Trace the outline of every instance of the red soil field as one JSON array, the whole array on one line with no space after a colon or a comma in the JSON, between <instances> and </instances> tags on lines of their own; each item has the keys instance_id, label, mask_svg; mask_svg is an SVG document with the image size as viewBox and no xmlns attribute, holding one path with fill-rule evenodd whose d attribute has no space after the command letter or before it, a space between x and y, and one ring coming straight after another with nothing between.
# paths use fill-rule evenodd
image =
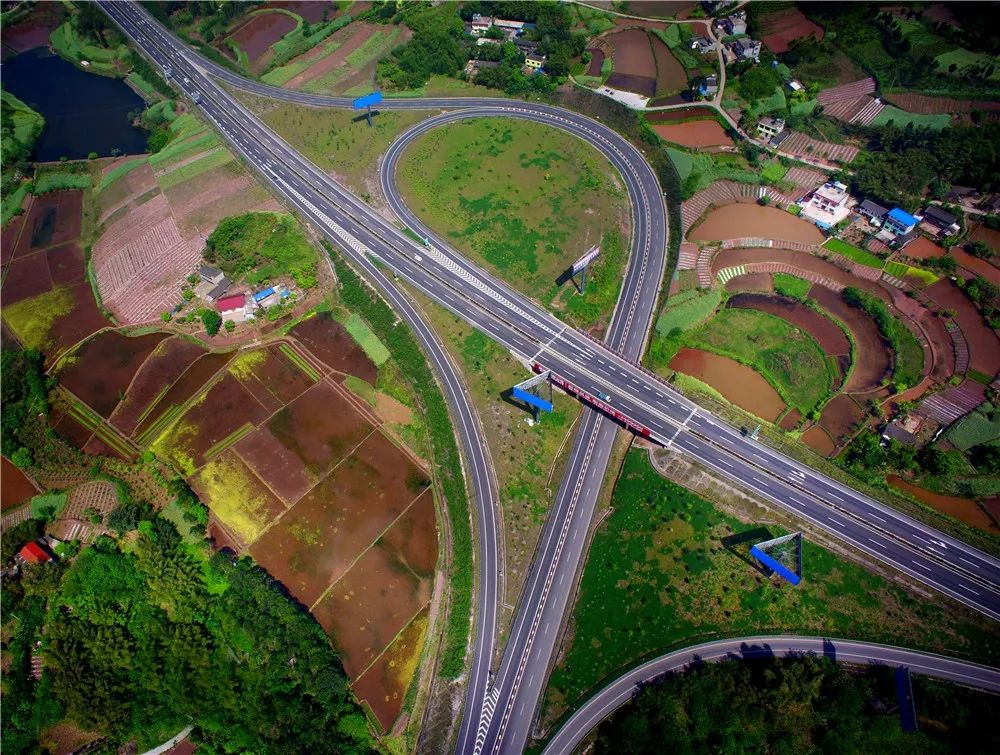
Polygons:
<instances>
[{"instance_id":1,"label":"red soil field","mask_svg":"<svg viewBox=\"0 0 1000 755\"><path fill-rule=\"evenodd\" d=\"M1000 269L987 260L975 257L956 246L950 252L960 267L972 275L981 275L995 284L1000 285ZM904 256L919 260L929 259L944 256L945 251L943 247L924 237L920 237L906 246L902 253ZM970 232L969 239L973 241L983 241L990 245L994 245L1000 252L1000 232L993 231L981 225L979 225Z\"/></svg>"},{"instance_id":2,"label":"red soil field","mask_svg":"<svg viewBox=\"0 0 1000 755\"><path fill-rule=\"evenodd\" d=\"M656 94L660 95L673 94L687 89L688 78L685 69L673 55L664 42L655 36L648 36L649 41L652 47L656 68Z\"/></svg>"},{"instance_id":3,"label":"red soil field","mask_svg":"<svg viewBox=\"0 0 1000 755\"><path fill-rule=\"evenodd\" d=\"M365 552L312 610L317 620L334 641L346 671L353 678L357 678L430 599L431 587L429 580L421 580L395 558L395 554L379 542Z\"/></svg>"},{"instance_id":4,"label":"red soil field","mask_svg":"<svg viewBox=\"0 0 1000 755\"><path fill-rule=\"evenodd\" d=\"M259 13L253 16L227 38L238 43L241 49L245 51L251 63L255 62L271 49L269 47L295 28L296 22L290 17L282 13Z\"/></svg>"},{"instance_id":5,"label":"red soil field","mask_svg":"<svg viewBox=\"0 0 1000 755\"><path fill-rule=\"evenodd\" d=\"M41 252L15 258L9 265L2 286L4 304L9 305L19 301L33 297L51 290L53 285L45 252Z\"/></svg>"},{"instance_id":6,"label":"red soil field","mask_svg":"<svg viewBox=\"0 0 1000 755\"><path fill-rule=\"evenodd\" d=\"M266 9L279 8L295 13L311 23L322 21L325 13L326 20L331 20L339 15L339 9L335 3L315 0L284 0L270 3L262 7Z\"/></svg>"},{"instance_id":7,"label":"red soil field","mask_svg":"<svg viewBox=\"0 0 1000 755\"><path fill-rule=\"evenodd\" d=\"M171 385L200 357L205 353L204 349L196 343L180 337L172 337L161 342L137 371L123 399L118 405L110 417L110 422L124 434L129 436L134 432L142 414L163 390Z\"/></svg>"},{"instance_id":8,"label":"red soil field","mask_svg":"<svg viewBox=\"0 0 1000 755\"><path fill-rule=\"evenodd\" d=\"M362 22L350 24L332 35L327 39L340 41L341 45L329 55L318 59L302 72L291 79L285 86L289 88L297 88L345 64L347 56L359 48L380 28L376 25ZM405 40L401 37L401 43Z\"/></svg>"},{"instance_id":9,"label":"red soil field","mask_svg":"<svg viewBox=\"0 0 1000 755\"><path fill-rule=\"evenodd\" d=\"M198 392L201 387L233 358L235 351L226 353L208 353L198 358L171 386L167 393L158 401L155 409L140 422L132 437L137 437L153 424L172 406L183 404Z\"/></svg>"},{"instance_id":10,"label":"red soil field","mask_svg":"<svg viewBox=\"0 0 1000 755\"><path fill-rule=\"evenodd\" d=\"M56 321L51 328L49 335L54 345L46 352L47 361L53 361L58 354L100 329L110 325L98 309L89 283L81 283L69 287L73 303L70 313Z\"/></svg>"},{"instance_id":11,"label":"red soil field","mask_svg":"<svg viewBox=\"0 0 1000 755\"><path fill-rule=\"evenodd\" d=\"M18 23L4 28L2 38L2 58L5 60L14 55L37 47L48 46L50 32L57 28L61 21L58 6L47 3L38 3L31 11L25 19Z\"/></svg>"},{"instance_id":12,"label":"red soil field","mask_svg":"<svg viewBox=\"0 0 1000 755\"><path fill-rule=\"evenodd\" d=\"M54 285L58 286L63 284L74 285L85 281L85 260L83 251L77 242L71 242L47 250L44 254L47 260L51 279Z\"/></svg>"},{"instance_id":13,"label":"red soil field","mask_svg":"<svg viewBox=\"0 0 1000 755\"><path fill-rule=\"evenodd\" d=\"M750 273L733 277L726 284L726 290L732 292L752 292L769 294L773 292L772 279L770 273Z\"/></svg>"},{"instance_id":14,"label":"red soil field","mask_svg":"<svg viewBox=\"0 0 1000 755\"><path fill-rule=\"evenodd\" d=\"M767 421L774 421L786 407L780 396L764 377L751 368L729 358L696 349L682 348L670 363L671 369L690 375L713 387L729 401Z\"/></svg>"},{"instance_id":15,"label":"red soil field","mask_svg":"<svg viewBox=\"0 0 1000 755\"><path fill-rule=\"evenodd\" d=\"M312 606L328 586L346 573L361 552L395 519L404 511L419 491L409 491L404 483L408 477L421 474L417 468L381 434L375 432L352 456L337 467L293 507L283 519L258 539L251 549L253 556L291 591L304 604Z\"/></svg>"},{"instance_id":16,"label":"red soil field","mask_svg":"<svg viewBox=\"0 0 1000 755\"><path fill-rule=\"evenodd\" d=\"M635 92L650 97L656 94L657 86L656 78L657 72L656 62L647 32L641 29L630 29L609 35L606 39L613 47L614 71L607 81L609 86Z\"/></svg>"},{"instance_id":17,"label":"red soil field","mask_svg":"<svg viewBox=\"0 0 1000 755\"><path fill-rule=\"evenodd\" d=\"M789 8L761 17L759 23L761 28L760 39L769 50L776 54L787 52L791 41L804 37L813 36L818 40L822 40L824 35L823 28L809 20L798 8Z\"/></svg>"},{"instance_id":18,"label":"red soil field","mask_svg":"<svg viewBox=\"0 0 1000 755\"><path fill-rule=\"evenodd\" d=\"M968 343L970 354L970 367L991 376L996 374L1000 367L1000 340L992 329L985 322L974 306L957 286L946 278L925 289L925 294L942 308L955 310L955 319Z\"/></svg>"},{"instance_id":19,"label":"red soil field","mask_svg":"<svg viewBox=\"0 0 1000 755\"><path fill-rule=\"evenodd\" d=\"M653 124L652 129L662 138L667 141L689 147L732 146L732 141L718 122L714 120L702 120L671 124Z\"/></svg>"},{"instance_id":20,"label":"red soil field","mask_svg":"<svg viewBox=\"0 0 1000 755\"><path fill-rule=\"evenodd\" d=\"M272 412L276 411L296 398L313 385L314 381L284 355L277 345L271 345L263 351L265 358L262 364L253 367L253 374L248 376L241 374L239 378L244 387Z\"/></svg>"},{"instance_id":21,"label":"red soil field","mask_svg":"<svg viewBox=\"0 0 1000 755\"><path fill-rule=\"evenodd\" d=\"M789 431L793 429L798 425L802 418L801 412L797 409L793 408L783 417L779 425L784 430Z\"/></svg>"},{"instance_id":22,"label":"red soil field","mask_svg":"<svg viewBox=\"0 0 1000 755\"><path fill-rule=\"evenodd\" d=\"M54 409L50 416L50 424L57 433L68 441L75 447L82 449L87 443L92 434L92 431L84 427L72 417L68 414L64 414L61 409Z\"/></svg>"},{"instance_id":23,"label":"red soil field","mask_svg":"<svg viewBox=\"0 0 1000 755\"><path fill-rule=\"evenodd\" d=\"M186 447L196 469L206 462L204 455L212 446L226 438L247 423L257 424L263 421L267 415L265 408L248 393L235 378L228 374L211 387L199 405L184 416L184 422L193 424L196 428L193 436L188 439Z\"/></svg>"},{"instance_id":24,"label":"red soil field","mask_svg":"<svg viewBox=\"0 0 1000 755\"><path fill-rule=\"evenodd\" d=\"M685 19L698 4L687 0L631 0L628 4L628 13L632 15L659 18L668 18Z\"/></svg>"},{"instance_id":25,"label":"red soil field","mask_svg":"<svg viewBox=\"0 0 1000 755\"><path fill-rule=\"evenodd\" d=\"M693 107L689 108L665 111L654 111L647 114L646 118L650 123L667 122L697 118L714 118L714 111L703 107Z\"/></svg>"},{"instance_id":26,"label":"red soil field","mask_svg":"<svg viewBox=\"0 0 1000 755\"><path fill-rule=\"evenodd\" d=\"M5 457L0 457L1 461L0 466L0 511L6 511L19 505L30 499L40 491L35 486L22 470L17 467Z\"/></svg>"},{"instance_id":27,"label":"red soil field","mask_svg":"<svg viewBox=\"0 0 1000 755\"><path fill-rule=\"evenodd\" d=\"M83 198L82 191L60 191L46 194L35 198L25 219L25 225L15 251L15 256L27 253L32 250L42 249L79 238L81 230Z\"/></svg>"},{"instance_id":28,"label":"red soil field","mask_svg":"<svg viewBox=\"0 0 1000 755\"><path fill-rule=\"evenodd\" d=\"M25 219L25 215L17 215L0 231L0 263L6 265L13 256L16 244L21 232Z\"/></svg>"},{"instance_id":29,"label":"red soil field","mask_svg":"<svg viewBox=\"0 0 1000 755\"><path fill-rule=\"evenodd\" d=\"M400 711L412 678L408 668L415 668L422 647L425 634L428 610L426 608L395 640L375 663L351 685L357 697L370 705L384 731L390 730Z\"/></svg>"},{"instance_id":30,"label":"red soil field","mask_svg":"<svg viewBox=\"0 0 1000 755\"><path fill-rule=\"evenodd\" d=\"M815 425L802 434L802 441L819 453L825 456L832 456L836 450L835 444L826 432L819 425Z\"/></svg>"},{"instance_id":31,"label":"red soil field","mask_svg":"<svg viewBox=\"0 0 1000 755\"><path fill-rule=\"evenodd\" d=\"M586 71L586 76L600 76L603 63L605 57L603 51L595 48L592 48L587 51L591 54L591 60Z\"/></svg>"},{"instance_id":32,"label":"red soil field","mask_svg":"<svg viewBox=\"0 0 1000 755\"><path fill-rule=\"evenodd\" d=\"M937 510L984 531L994 534L1000 534L1000 529L988 514L977 506L972 500L935 493L915 485L895 475L891 475L886 478L889 485L894 488L910 495Z\"/></svg>"},{"instance_id":33,"label":"red soil field","mask_svg":"<svg viewBox=\"0 0 1000 755\"><path fill-rule=\"evenodd\" d=\"M326 474L330 468L345 458L374 429L367 421L351 408L344 398L328 383L319 383L272 417L267 423L267 427L277 440L301 459L311 474L318 478Z\"/></svg>"},{"instance_id":34,"label":"red soil field","mask_svg":"<svg viewBox=\"0 0 1000 755\"><path fill-rule=\"evenodd\" d=\"M856 347L854 368L843 390L850 392L863 392L872 390L878 387L891 370L891 354L873 320L862 311L846 304L839 293L820 285L814 285L809 292L809 298L845 325L851 333Z\"/></svg>"},{"instance_id":35,"label":"red soil field","mask_svg":"<svg viewBox=\"0 0 1000 755\"><path fill-rule=\"evenodd\" d=\"M430 579L433 575L437 560L438 545L433 494L430 490L425 490L414 502L404 516L400 517L388 531L382 535L381 540L394 551L397 558L422 578Z\"/></svg>"},{"instance_id":36,"label":"red soil field","mask_svg":"<svg viewBox=\"0 0 1000 755\"><path fill-rule=\"evenodd\" d=\"M687 235L689 241L706 241L750 237L770 238L819 244L825 238L815 225L776 208L746 203L736 203L717 207L709 211L701 222L696 225Z\"/></svg>"},{"instance_id":37,"label":"red soil field","mask_svg":"<svg viewBox=\"0 0 1000 755\"><path fill-rule=\"evenodd\" d=\"M374 384L378 374L378 369L351 337L341 324L325 313L318 314L298 324L291 329L290 334L298 340L315 356L336 371L354 375L366 381Z\"/></svg>"},{"instance_id":38,"label":"red soil field","mask_svg":"<svg viewBox=\"0 0 1000 755\"><path fill-rule=\"evenodd\" d=\"M135 457L129 456L127 457L116 450L112 448L95 434L91 438L82 448L84 452L94 456L104 456L129 461Z\"/></svg>"},{"instance_id":39,"label":"red soil field","mask_svg":"<svg viewBox=\"0 0 1000 755\"><path fill-rule=\"evenodd\" d=\"M316 481L309 473L302 461L289 449L280 443L266 427L261 427L234 445L233 450L247 465L257 473L284 502L288 506L293 504L309 491Z\"/></svg>"},{"instance_id":40,"label":"red soil field","mask_svg":"<svg viewBox=\"0 0 1000 755\"><path fill-rule=\"evenodd\" d=\"M981 223L977 223L970 229L969 238L972 241L980 241L984 242L1000 255L1000 231L994 230Z\"/></svg>"},{"instance_id":41,"label":"red soil field","mask_svg":"<svg viewBox=\"0 0 1000 755\"><path fill-rule=\"evenodd\" d=\"M864 410L848 395L840 394L827 403L823 410L819 423L835 441L839 445L844 443L853 429L864 420Z\"/></svg>"},{"instance_id":42,"label":"red soil field","mask_svg":"<svg viewBox=\"0 0 1000 755\"><path fill-rule=\"evenodd\" d=\"M132 338L112 329L99 334L88 341L75 352L73 361L58 375L60 383L101 416L107 419L118 404L119 396L123 395L142 364L160 342L167 338L166 333L155 333Z\"/></svg>"},{"instance_id":43,"label":"red soil field","mask_svg":"<svg viewBox=\"0 0 1000 755\"><path fill-rule=\"evenodd\" d=\"M886 98L898 107L909 112L921 114L966 113L974 110L993 111L1000 110L1000 101L993 101L950 98L924 95L912 93L890 93Z\"/></svg>"},{"instance_id":44,"label":"red soil field","mask_svg":"<svg viewBox=\"0 0 1000 755\"><path fill-rule=\"evenodd\" d=\"M774 296L745 293L733 295L727 303L727 307L754 309L780 317L813 337L828 356L836 357L842 380L850 364L851 343L840 327L828 318L800 303Z\"/></svg>"}]
</instances>

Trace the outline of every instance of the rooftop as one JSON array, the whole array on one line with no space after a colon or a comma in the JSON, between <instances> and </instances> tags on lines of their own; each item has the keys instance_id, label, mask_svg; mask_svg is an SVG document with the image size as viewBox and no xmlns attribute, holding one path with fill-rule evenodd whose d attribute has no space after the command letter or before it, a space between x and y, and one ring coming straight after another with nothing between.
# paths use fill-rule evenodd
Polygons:
<instances>
[{"instance_id":1,"label":"rooftop","mask_svg":"<svg viewBox=\"0 0 1000 755\"><path fill-rule=\"evenodd\" d=\"M243 308L245 305L245 297L243 293L220 298L216 303L216 309L220 312L227 312Z\"/></svg>"},{"instance_id":2,"label":"rooftop","mask_svg":"<svg viewBox=\"0 0 1000 755\"><path fill-rule=\"evenodd\" d=\"M919 222L917 218L901 209L897 207L894 207L888 213L888 217L904 226L911 226L915 225Z\"/></svg>"}]
</instances>

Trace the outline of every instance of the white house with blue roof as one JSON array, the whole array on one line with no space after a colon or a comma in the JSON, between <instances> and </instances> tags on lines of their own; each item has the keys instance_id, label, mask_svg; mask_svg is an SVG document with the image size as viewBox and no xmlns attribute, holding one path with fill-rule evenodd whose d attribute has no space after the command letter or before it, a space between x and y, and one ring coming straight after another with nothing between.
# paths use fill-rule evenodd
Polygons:
<instances>
[{"instance_id":1,"label":"white house with blue roof","mask_svg":"<svg viewBox=\"0 0 1000 755\"><path fill-rule=\"evenodd\" d=\"M888 213L884 222L883 227L898 236L910 233L919 224L919 218L912 215L897 207L893 207Z\"/></svg>"}]
</instances>

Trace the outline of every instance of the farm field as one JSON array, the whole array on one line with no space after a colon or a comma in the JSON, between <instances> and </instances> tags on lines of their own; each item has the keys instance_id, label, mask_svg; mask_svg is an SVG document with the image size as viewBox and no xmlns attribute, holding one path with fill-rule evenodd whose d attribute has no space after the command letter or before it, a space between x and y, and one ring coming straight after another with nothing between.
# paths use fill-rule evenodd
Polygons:
<instances>
[{"instance_id":1,"label":"farm field","mask_svg":"<svg viewBox=\"0 0 1000 755\"><path fill-rule=\"evenodd\" d=\"M824 237L817 227L808 222L776 208L746 203L736 203L712 208L704 217L686 236L690 241L715 241L747 237L768 238L816 244L822 243Z\"/></svg>"},{"instance_id":2,"label":"farm field","mask_svg":"<svg viewBox=\"0 0 1000 755\"><path fill-rule=\"evenodd\" d=\"M550 722L576 705L591 690L645 658L709 638L789 631L852 637L958 654L984 662L1000 653L995 634L986 622L924 600L811 542L807 533L803 544L804 580L795 588L775 577L767 578L748 561L749 542L785 534L778 526L757 524L767 512L743 502L721 508L658 475L645 451L631 450L613 494L610 513L598 527L573 611L567 650L552 673L545 700L544 720Z\"/></svg>"},{"instance_id":3,"label":"farm field","mask_svg":"<svg viewBox=\"0 0 1000 755\"><path fill-rule=\"evenodd\" d=\"M61 191L32 198L26 214L13 220L3 231L3 259L4 275L0 294L3 300L2 321L25 347L43 350L50 360L107 324L96 304L86 274L86 266L80 237L84 200L83 191Z\"/></svg>"},{"instance_id":4,"label":"farm field","mask_svg":"<svg viewBox=\"0 0 1000 755\"><path fill-rule=\"evenodd\" d=\"M670 369L691 376L710 388L723 398L748 412L768 421L776 421L787 407L780 394L758 371L729 357L697 348L682 347L669 363Z\"/></svg>"},{"instance_id":5,"label":"farm field","mask_svg":"<svg viewBox=\"0 0 1000 755\"><path fill-rule=\"evenodd\" d=\"M994 111L1000 110L1000 102L996 101L964 99L924 95L908 92L889 92L886 98L900 109L912 113L922 115L930 115L956 113L968 113L975 110Z\"/></svg>"},{"instance_id":6,"label":"farm field","mask_svg":"<svg viewBox=\"0 0 1000 755\"><path fill-rule=\"evenodd\" d=\"M0 457L1 472L0 477L0 511L5 511L18 506L33 497L40 492L28 477L9 460L5 457Z\"/></svg>"},{"instance_id":7,"label":"farm field","mask_svg":"<svg viewBox=\"0 0 1000 755\"><path fill-rule=\"evenodd\" d=\"M202 258L203 241L222 218L241 212L280 209L267 192L239 163L204 123L187 113L170 120L171 139L162 150L146 159L132 160L107 169L98 184L95 200L99 222L99 236L93 246L92 265L103 303L123 325L158 320L160 313L173 308L180 300L180 286Z\"/></svg>"},{"instance_id":8,"label":"farm field","mask_svg":"<svg viewBox=\"0 0 1000 755\"><path fill-rule=\"evenodd\" d=\"M233 352L210 352L184 337L155 333L129 338L116 329L100 333L64 360L60 380L75 403L53 413L57 431L92 452L115 453L117 446L151 450L179 470L211 512L209 531L218 546L249 554L315 614L340 651L352 681L365 677L362 696L386 732L400 713L423 647L438 551L435 503L426 466L397 440L407 425L419 437L419 426L406 406L413 401L394 363L373 364L343 324L322 312L302 320L277 342ZM395 409L387 419L345 386L367 385L377 404ZM354 623L361 622L368 628L359 636ZM308 344L324 346L314 354Z\"/></svg>"},{"instance_id":9,"label":"farm field","mask_svg":"<svg viewBox=\"0 0 1000 755\"><path fill-rule=\"evenodd\" d=\"M732 140L716 120L696 120L679 123L654 123L650 126L656 134L666 141L692 148L732 146Z\"/></svg>"},{"instance_id":10,"label":"farm field","mask_svg":"<svg viewBox=\"0 0 1000 755\"><path fill-rule=\"evenodd\" d=\"M822 28L805 17L799 9L794 7L763 15L759 20L761 41L772 53L777 54L787 52L793 40L811 36L819 40L823 40L824 32Z\"/></svg>"},{"instance_id":11,"label":"farm field","mask_svg":"<svg viewBox=\"0 0 1000 755\"><path fill-rule=\"evenodd\" d=\"M559 130L531 123L483 118L446 125L418 138L402 156L397 172L402 198L413 211L436 232L522 292L572 317L575 304L565 303L573 284L564 281L561 291L557 283L573 261L595 244L609 247L594 267L587 298L598 298L606 306L573 318L582 326L593 326L609 315L615 301L627 253L609 234L622 239L628 237L627 199L619 179L605 158Z\"/></svg>"},{"instance_id":12,"label":"farm field","mask_svg":"<svg viewBox=\"0 0 1000 755\"><path fill-rule=\"evenodd\" d=\"M675 95L686 87L688 78L684 68L662 40L643 29L631 28L611 34L604 38L612 48L613 71L606 81L607 86L636 93L646 97Z\"/></svg>"}]
</instances>

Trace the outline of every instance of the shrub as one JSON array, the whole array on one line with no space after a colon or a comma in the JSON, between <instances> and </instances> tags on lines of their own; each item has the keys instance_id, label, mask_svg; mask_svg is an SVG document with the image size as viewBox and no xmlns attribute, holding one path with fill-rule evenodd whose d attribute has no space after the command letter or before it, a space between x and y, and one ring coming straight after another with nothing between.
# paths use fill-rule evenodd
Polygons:
<instances>
[{"instance_id":1,"label":"shrub","mask_svg":"<svg viewBox=\"0 0 1000 755\"><path fill-rule=\"evenodd\" d=\"M214 335L218 333L222 323L222 317L218 312L212 309L205 308L200 311L200 318L208 335Z\"/></svg>"}]
</instances>

